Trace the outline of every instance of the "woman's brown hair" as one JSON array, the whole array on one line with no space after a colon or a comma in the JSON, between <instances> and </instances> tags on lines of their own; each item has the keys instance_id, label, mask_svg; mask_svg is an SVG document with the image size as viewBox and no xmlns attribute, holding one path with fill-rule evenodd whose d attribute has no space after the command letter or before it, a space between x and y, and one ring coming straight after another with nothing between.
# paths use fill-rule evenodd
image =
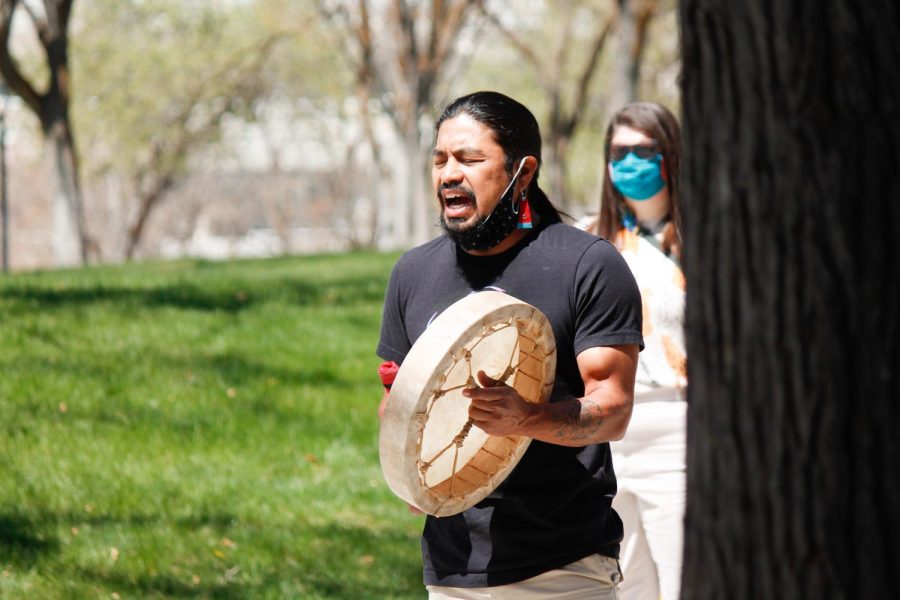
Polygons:
<instances>
[{"instance_id":1,"label":"woman's brown hair","mask_svg":"<svg viewBox=\"0 0 900 600\"><path fill-rule=\"evenodd\" d=\"M623 196L614 186L609 175L609 155L610 143L617 127L626 126L639 131L658 142L663 159L663 165L669 193L669 210L670 220L663 229L662 249L666 253L680 254L682 229L679 199L681 140L680 127L674 115L662 105L654 102L635 102L627 105L618 111L611 119L606 132L604 148L604 178L598 219L593 228L593 233L612 241L623 227L622 222L623 217L628 208Z\"/></svg>"}]
</instances>

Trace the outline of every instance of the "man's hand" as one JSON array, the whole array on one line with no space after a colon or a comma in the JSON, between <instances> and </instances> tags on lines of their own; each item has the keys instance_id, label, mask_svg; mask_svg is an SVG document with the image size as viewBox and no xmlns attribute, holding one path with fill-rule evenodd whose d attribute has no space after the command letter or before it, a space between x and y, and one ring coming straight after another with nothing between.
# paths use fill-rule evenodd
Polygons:
<instances>
[{"instance_id":1,"label":"man's hand","mask_svg":"<svg viewBox=\"0 0 900 600\"><path fill-rule=\"evenodd\" d=\"M483 387L463 389L463 395L471 399L469 414L475 425L489 434L499 436L523 434L523 429L527 421L537 411L537 405L528 402L521 397L515 389L500 381L490 377L483 371L479 371L477 375L479 382Z\"/></svg>"},{"instance_id":2,"label":"man's hand","mask_svg":"<svg viewBox=\"0 0 900 600\"><path fill-rule=\"evenodd\" d=\"M576 358L585 388L585 397L563 399L550 403L528 403L512 387L491 378L479 370L478 379L483 387L463 390L463 395L473 400L468 412L475 425L491 435L523 435L549 443L575 447L621 439L624 434L632 412L634 382L639 349L637 345L593 347L583 351Z\"/></svg>"}]
</instances>

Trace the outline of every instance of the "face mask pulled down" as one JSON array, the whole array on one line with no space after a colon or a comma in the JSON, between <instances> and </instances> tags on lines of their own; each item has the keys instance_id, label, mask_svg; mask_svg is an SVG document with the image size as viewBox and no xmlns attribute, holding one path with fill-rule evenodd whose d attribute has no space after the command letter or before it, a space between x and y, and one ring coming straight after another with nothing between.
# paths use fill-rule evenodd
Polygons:
<instances>
[{"instance_id":1,"label":"face mask pulled down","mask_svg":"<svg viewBox=\"0 0 900 600\"><path fill-rule=\"evenodd\" d=\"M518 215L518 204L514 209L513 192L513 186L524 165L524 158L492 211L484 217L478 217L477 221L468 227L452 222L448 223L446 218L442 216L440 220L441 226L450 238L465 250L470 251L486 251L502 242L517 227ZM469 188L457 188L467 194L470 201L477 207L475 195Z\"/></svg>"}]
</instances>

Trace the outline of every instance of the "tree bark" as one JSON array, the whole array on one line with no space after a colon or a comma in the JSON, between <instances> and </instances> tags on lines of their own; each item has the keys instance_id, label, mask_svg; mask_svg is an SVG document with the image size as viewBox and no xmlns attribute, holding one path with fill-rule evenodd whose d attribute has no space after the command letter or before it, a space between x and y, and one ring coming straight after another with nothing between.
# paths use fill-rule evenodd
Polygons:
<instances>
[{"instance_id":1,"label":"tree bark","mask_svg":"<svg viewBox=\"0 0 900 600\"><path fill-rule=\"evenodd\" d=\"M53 175L57 182L53 205L54 235L54 251L56 263L61 266L87 262L89 248L92 244L87 234L79 174L79 165L69 112L71 97L70 71L68 61L68 25L74 0L44 0L44 15L39 15L31 6L18 0L0 0L0 73L9 86L38 118L53 161ZM39 92L20 72L10 50L10 37L13 17L20 4L28 12L46 56L46 63L49 73L49 83L45 92Z\"/></svg>"},{"instance_id":2,"label":"tree bark","mask_svg":"<svg viewBox=\"0 0 900 600\"><path fill-rule=\"evenodd\" d=\"M612 82L608 104L608 112L610 117L626 104L639 99L640 75L649 26L657 12L657 0L617 0L619 14L616 27L617 49L614 59Z\"/></svg>"},{"instance_id":3,"label":"tree bark","mask_svg":"<svg viewBox=\"0 0 900 600\"><path fill-rule=\"evenodd\" d=\"M683 212L685 228L684 268L688 283L687 342L689 359L688 488L683 595L685 599L828 598L900 598L900 396L900 258L895 241L900 215L900 104L900 7L887 0L863 3L848 0L682 0L684 166Z\"/></svg>"},{"instance_id":4,"label":"tree bark","mask_svg":"<svg viewBox=\"0 0 900 600\"><path fill-rule=\"evenodd\" d=\"M89 246L84 219L83 201L78 172L78 164L73 141L67 119L57 120L45 134L45 145L48 150L47 155L51 163L50 168L55 177L56 185L53 198L53 243L54 261L57 266L69 266L87 263Z\"/></svg>"}]
</instances>

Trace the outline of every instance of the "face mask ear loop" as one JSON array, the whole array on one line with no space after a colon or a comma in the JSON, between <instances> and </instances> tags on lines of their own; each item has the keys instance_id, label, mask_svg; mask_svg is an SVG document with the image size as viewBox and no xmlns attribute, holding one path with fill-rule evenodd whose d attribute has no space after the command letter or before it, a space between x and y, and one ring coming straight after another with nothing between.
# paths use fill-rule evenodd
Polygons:
<instances>
[{"instance_id":1,"label":"face mask ear loop","mask_svg":"<svg viewBox=\"0 0 900 600\"><path fill-rule=\"evenodd\" d=\"M523 158L518 169L499 198L498 203L491 212L484 220L482 223L487 223L495 211L497 207L506 195L515 182L516 179L520 173L524 165L524 158ZM513 213L517 215L518 209L518 204L512 199Z\"/></svg>"},{"instance_id":2,"label":"face mask ear loop","mask_svg":"<svg viewBox=\"0 0 900 600\"><path fill-rule=\"evenodd\" d=\"M517 170L506 189L501 196L501 200L504 197L517 178L521 171L524 166L525 158L523 158ZM518 215L520 201L515 197L511 200L512 206L512 210L513 214Z\"/></svg>"}]
</instances>

